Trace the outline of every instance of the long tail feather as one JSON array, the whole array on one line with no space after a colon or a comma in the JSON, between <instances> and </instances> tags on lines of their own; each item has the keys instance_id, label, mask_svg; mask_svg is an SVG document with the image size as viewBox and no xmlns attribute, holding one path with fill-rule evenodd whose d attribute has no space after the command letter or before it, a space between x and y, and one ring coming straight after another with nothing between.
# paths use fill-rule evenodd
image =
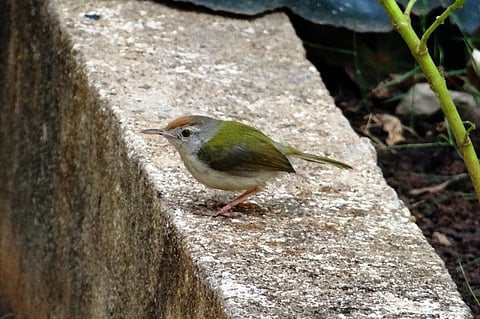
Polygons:
<instances>
[{"instance_id":1,"label":"long tail feather","mask_svg":"<svg viewBox=\"0 0 480 319\"><path fill-rule=\"evenodd\" d=\"M324 164L330 164L343 169L353 169L353 167L349 165L339 161L326 157L313 154L307 153L302 152L290 146L283 146L282 144L282 150L285 155L290 156L294 156L302 159L307 161Z\"/></svg>"},{"instance_id":2,"label":"long tail feather","mask_svg":"<svg viewBox=\"0 0 480 319\"><path fill-rule=\"evenodd\" d=\"M312 154L299 152L299 153L291 155L298 157L307 161L319 163L327 163L343 169L353 169L353 167L349 165L336 160L325 157Z\"/></svg>"}]
</instances>

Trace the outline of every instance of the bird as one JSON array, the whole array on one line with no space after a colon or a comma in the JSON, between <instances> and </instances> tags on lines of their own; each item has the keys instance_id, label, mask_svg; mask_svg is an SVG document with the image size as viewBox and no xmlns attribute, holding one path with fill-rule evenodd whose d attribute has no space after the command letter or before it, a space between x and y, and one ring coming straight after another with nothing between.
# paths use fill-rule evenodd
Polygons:
<instances>
[{"instance_id":1,"label":"bird","mask_svg":"<svg viewBox=\"0 0 480 319\"><path fill-rule=\"evenodd\" d=\"M275 141L256 128L236 121L222 120L200 115L187 115L175 119L168 123L166 127L159 129L146 129L139 132L146 134L154 134L162 136L173 146L179 154L186 168L196 180L210 188L228 191L244 191L235 199L227 203L220 209L214 212L201 212L200 215L232 217L238 216L235 212L229 211L234 207L242 203L249 197L263 190L267 181L277 176L281 173L296 173L289 158L296 157L307 161L324 164L330 164L342 169L353 169L353 167L337 160L326 157L303 152L289 145L283 144Z\"/></svg>"}]
</instances>

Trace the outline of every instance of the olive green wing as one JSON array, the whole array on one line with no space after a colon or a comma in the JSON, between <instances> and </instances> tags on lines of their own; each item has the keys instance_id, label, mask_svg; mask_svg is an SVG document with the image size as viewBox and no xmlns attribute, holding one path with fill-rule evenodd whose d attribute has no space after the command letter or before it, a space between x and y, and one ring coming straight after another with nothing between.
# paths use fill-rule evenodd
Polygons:
<instances>
[{"instance_id":1,"label":"olive green wing","mask_svg":"<svg viewBox=\"0 0 480 319\"><path fill-rule=\"evenodd\" d=\"M210 167L217 170L227 172L233 175L243 176L247 176L260 171L276 171L295 172L291 164L285 155L275 147L275 143L268 137L261 132L254 128L237 122L224 122L214 137L205 143L199 150L198 154L199 158Z\"/></svg>"}]
</instances>

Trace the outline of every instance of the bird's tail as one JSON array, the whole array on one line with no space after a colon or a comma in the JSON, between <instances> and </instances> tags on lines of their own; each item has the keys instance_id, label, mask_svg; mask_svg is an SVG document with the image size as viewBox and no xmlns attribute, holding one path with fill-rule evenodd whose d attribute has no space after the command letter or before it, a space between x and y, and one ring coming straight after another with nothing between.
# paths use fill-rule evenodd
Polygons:
<instances>
[{"instance_id":1,"label":"bird's tail","mask_svg":"<svg viewBox=\"0 0 480 319\"><path fill-rule=\"evenodd\" d=\"M302 152L290 146L286 146L283 150L284 150L284 154L288 156L294 156L302 159L307 161L324 164L330 164L343 169L353 169L353 167L349 165L333 159L326 157L313 154L307 153Z\"/></svg>"}]
</instances>

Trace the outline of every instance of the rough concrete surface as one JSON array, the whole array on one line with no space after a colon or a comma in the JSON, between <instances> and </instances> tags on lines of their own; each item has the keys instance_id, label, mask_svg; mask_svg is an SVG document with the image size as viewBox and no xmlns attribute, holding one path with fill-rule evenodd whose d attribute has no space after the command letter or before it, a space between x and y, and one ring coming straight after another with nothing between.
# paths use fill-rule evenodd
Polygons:
<instances>
[{"instance_id":1,"label":"rough concrete surface","mask_svg":"<svg viewBox=\"0 0 480 319\"><path fill-rule=\"evenodd\" d=\"M182 10L152 2L42 0L35 2L8 0L0 2L0 63L0 180L0 309L21 318L465 318L471 317L439 257L434 253L391 188L387 186L375 162L375 152L368 141L357 136L333 104L316 71L304 57L303 49L285 15L274 13L248 20ZM234 194L208 189L191 179L173 149L163 138L138 134L140 129L160 127L176 116L196 113L243 121L259 128L277 140L287 142L306 151L327 155L354 165L352 172L295 161L296 173L274 180L265 191L252 198L262 209L234 219L201 217L192 212L209 207L209 199L232 199ZM85 18L84 13L96 11L101 19Z\"/></svg>"}]
</instances>

